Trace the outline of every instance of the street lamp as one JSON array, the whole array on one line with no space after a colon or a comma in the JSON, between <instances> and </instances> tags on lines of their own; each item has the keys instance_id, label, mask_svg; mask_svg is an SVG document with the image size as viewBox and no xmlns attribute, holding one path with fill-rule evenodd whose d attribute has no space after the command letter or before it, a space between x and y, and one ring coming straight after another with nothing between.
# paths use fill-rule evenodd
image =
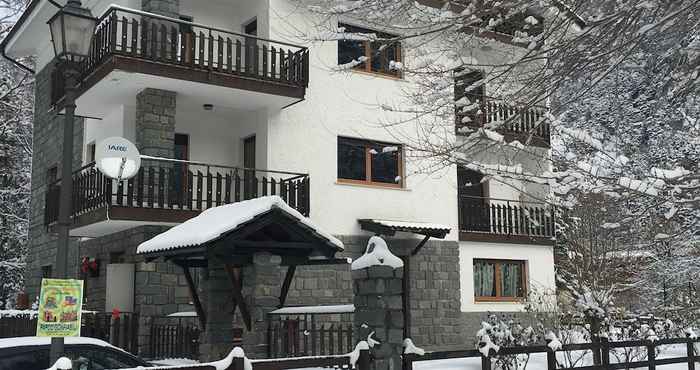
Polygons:
<instances>
[{"instance_id":1,"label":"street lamp","mask_svg":"<svg viewBox=\"0 0 700 370\"><path fill-rule=\"evenodd\" d=\"M65 81L63 149L58 224L58 240L56 260L55 278L63 279L67 277L67 262L72 205L72 180L73 136L75 120L75 103L77 79L79 71L78 64L88 56L97 21L88 9L83 8L80 0L69 0L66 5L62 8L48 21L57 62L57 67L63 75ZM62 337L52 338L50 358L53 364L64 352L64 341Z\"/></svg>"}]
</instances>

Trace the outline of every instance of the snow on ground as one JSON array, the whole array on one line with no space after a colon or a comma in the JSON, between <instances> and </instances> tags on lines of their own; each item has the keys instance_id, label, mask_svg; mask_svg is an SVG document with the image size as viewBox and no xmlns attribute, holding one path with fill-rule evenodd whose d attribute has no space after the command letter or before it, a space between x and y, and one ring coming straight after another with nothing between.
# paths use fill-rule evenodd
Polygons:
<instances>
[{"instance_id":1,"label":"snow on ground","mask_svg":"<svg viewBox=\"0 0 700 370\"><path fill-rule=\"evenodd\" d=\"M185 358L168 358L165 359L150 361L150 363L156 366L185 366L199 364L199 361L191 359Z\"/></svg>"}]
</instances>

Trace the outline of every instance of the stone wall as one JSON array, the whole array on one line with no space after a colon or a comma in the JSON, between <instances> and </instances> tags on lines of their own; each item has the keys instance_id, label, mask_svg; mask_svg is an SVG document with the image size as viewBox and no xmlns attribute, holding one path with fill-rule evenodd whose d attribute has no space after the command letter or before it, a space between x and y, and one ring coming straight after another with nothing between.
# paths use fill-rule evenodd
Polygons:
<instances>
[{"instance_id":1,"label":"stone wall","mask_svg":"<svg viewBox=\"0 0 700 370\"><path fill-rule=\"evenodd\" d=\"M26 290L32 302L38 296L43 266L50 265L54 271L57 240L57 236L49 234L44 224L44 210L48 171L52 166L57 166L57 177L60 178L61 168L64 118L51 109L51 74L55 67L51 62L35 75L35 99L34 114L30 214L29 245L27 259L27 266L25 274ZM82 166L82 160L83 132L84 120L77 117L74 132L74 147L73 168L76 169ZM77 246L73 239L69 251L68 276L77 276Z\"/></svg>"},{"instance_id":2,"label":"stone wall","mask_svg":"<svg viewBox=\"0 0 700 370\"><path fill-rule=\"evenodd\" d=\"M79 246L80 256L86 256L100 260L100 269L98 277L86 277L85 282L85 309L100 311L105 311L105 301L107 270L111 255L122 252L121 259L124 263L131 263L135 265L134 288L134 312L138 313L140 318L139 327L139 353L147 355L149 350L150 326L153 320L175 312L188 311L194 311L186 281L180 268L171 263L160 261L146 263L143 257L136 254L136 248L142 242L151 238L168 228L161 226L143 226L97 238L81 241Z\"/></svg>"}]
</instances>

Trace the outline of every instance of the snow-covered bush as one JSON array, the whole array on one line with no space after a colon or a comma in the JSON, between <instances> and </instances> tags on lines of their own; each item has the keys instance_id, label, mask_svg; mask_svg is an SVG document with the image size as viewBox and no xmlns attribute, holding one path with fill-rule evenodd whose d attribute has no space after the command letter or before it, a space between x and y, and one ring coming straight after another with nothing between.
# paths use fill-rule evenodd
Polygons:
<instances>
[{"instance_id":1,"label":"snow-covered bush","mask_svg":"<svg viewBox=\"0 0 700 370\"><path fill-rule=\"evenodd\" d=\"M498 353L501 347L507 347L530 346L542 341L543 337L543 329L540 325L536 329L531 326L524 326L510 318L491 314L481 325L481 329L477 331L476 335L477 343L477 349L481 352L483 356L490 356L494 365L494 369L511 370L525 369L529 361L529 354L513 355L499 355Z\"/></svg>"}]
</instances>

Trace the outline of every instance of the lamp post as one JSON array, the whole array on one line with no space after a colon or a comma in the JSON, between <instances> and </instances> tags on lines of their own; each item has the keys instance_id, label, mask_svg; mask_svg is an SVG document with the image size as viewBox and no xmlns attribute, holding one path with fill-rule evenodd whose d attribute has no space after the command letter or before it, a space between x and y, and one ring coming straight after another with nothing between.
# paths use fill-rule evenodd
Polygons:
<instances>
[{"instance_id":1,"label":"lamp post","mask_svg":"<svg viewBox=\"0 0 700 370\"><path fill-rule=\"evenodd\" d=\"M79 71L77 65L88 56L97 21L88 9L83 8L80 0L69 0L66 5L62 8L48 21L57 62L57 67L63 75L65 82L63 149L58 225L59 232L56 259L55 278L63 279L67 277L67 260L69 244L70 219L72 208L72 176L73 138L75 119L75 104L77 79ZM50 358L53 364L64 352L64 341L62 337L54 337L51 342Z\"/></svg>"}]
</instances>

